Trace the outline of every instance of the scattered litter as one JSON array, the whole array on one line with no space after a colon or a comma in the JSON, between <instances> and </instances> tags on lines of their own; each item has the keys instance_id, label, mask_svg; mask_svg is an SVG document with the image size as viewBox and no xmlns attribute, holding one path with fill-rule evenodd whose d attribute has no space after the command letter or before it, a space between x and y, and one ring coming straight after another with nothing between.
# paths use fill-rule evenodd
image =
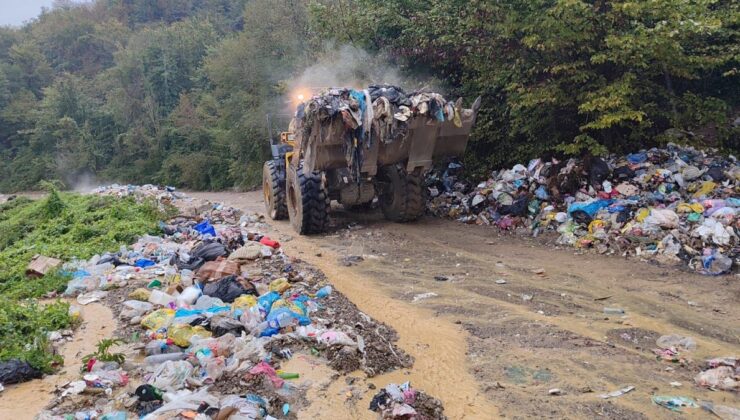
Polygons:
<instances>
[{"instance_id":1,"label":"scattered litter","mask_svg":"<svg viewBox=\"0 0 740 420\"><path fill-rule=\"evenodd\" d=\"M430 419L446 419L441 402L422 392L412 388L409 381L400 385L396 384L390 384L376 394L370 402L369 409L380 414L381 418L386 419L407 419L411 418Z\"/></svg>"},{"instance_id":2,"label":"scattered litter","mask_svg":"<svg viewBox=\"0 0 740 420\"><path fill-rule=\"evenodd\" d=\"M659 337L656 341L656 345L663 349L667 349L674 348L681 350L687 351L691 351L696 350L696 343L694 339L690 337L687 337L675 334L666 335Z\"/></svg>"},{"instance_id":3,"label":"scattered litter","mask_svg":"<svg viewBox=\"0 0 740 420\"><path fill-rule=\"evenodd\" d=\"M61 266L62 265L62 261L58 259L39 255L35 255L29 264L26 270L26 275L30 277L42 277L51 271Z\"/></svg>"},{"instance_id":4,"label":"scattered litter","mask_svg":"<svg viewBox=\"0 0 740 420\"><path fill-rule=\"evenodd\" d=\"M396 333L363 314L342 295L325 282L323 274L299 260L288 257L278 243L259 233L260 217L242 215L239 210L219 204L197 204L179 194L148 187L121 186L98 189L101 195L131 196L141 200L161 197L160 205L176 203L178 215L160 224L164 236L143 235L133 245L86 260L74 260L63 264L62 269L73 274L66 295L76 297L80 306L98 301L110 304L121 321L117 333L132 340L123 346L142 350L143 359L128 358L123 362L101 362L92 357L81 377L62 388L42 418L97 418L115 420L130 418L273 418L297 415L306 389L291 383L302 377L298 372L281 371L281 363L307 348L340 374L361 370L372 376L411 365L412 359L394 344ZM42 376L25 362L17 360L0 363L0 384L16 383ZM49 333L50 341L64 338L64 332ZM416 296L415 301L437 296L435 292ZM70 307L70 314L79 313L79 308ZM395 413L409 412L394 406ZM244 396L245 387L255 393Z\"/></svg>"},{"instance_id":5,"label":"scattered litter","mask_svg":"<svg viewBox=\"0 0 740 420\"><path fill-rule=\"evenodd\" d=\"M623 315L625 314L625 310L623 308L605 307L603 310L604 314L611 315Z\"/></svg>"},{"instance_id":6,"label":"scattered litter","mask_svg":"<svg viewBox=\"0 0 740 420\"><path fill-rule=\"evenodd\" d=\"M413 302L417 302L426 299L438 296L439 295L433 292L428 292L426 293L418 294L414 296L412 300Z\"/></svg>"},{"instance_id":7,"label":"scattered litter","mask_svg":"<svg viewBox=\"0 0 740 420\"><path fill-rule=\"evenodd\" d=\"M99 290L95 290L93 291L79 295L76 300L79 304L83 305L87 305L91 303L99 301L107 296L108 292Z\"/></svg>"},{"instance_id":8,"label":"scattered litter","mask_svg":"<svg viewBox=\"0 0 740 420\"><path fill-rule=\"evenodd\" d=\"M740 359L733 357L725 357L707 360L705 370L697 375L694 379L697 386L717 390L733 391L736 392L740 391Z\"/></svg>"},{"instance_id":9,"label":"scattered litter","mask_svg":"<svg viewBox=\"0 0 740 420\"><path fill-rule=\"evenodd\" d=\"M604 399L615 398L621 396L634 390L636 388L633 386L627 386L627 387L614 391L604 394L599 395L600 398Z\"/></svg>"},{"instance_id":10,"label":"scattered litter","mask_svg":"<svg viewBox=\"0 0 740 420\"><path fill-rule=\"evenodd\" d=\"M506 284L507 282L506 280L502 279L498 279L494 282L497 284Z\"/></svg>"},{"instance_id":11,"label":"scattered litter","mask_svg":"<svg viewBox=\"0 0 740 420\"><path fill-rule=\"evenodd\" d=\"M709 401L699 401L701 408L715 415L723 420L736 420L740 419L740 409L732 407L720 405L717 405Z\"/></svg>"},{"instance_id":12,"label":"scattered litter","mask_svg":"<svg viewBox=\"0 0 740 420\"><path fill-rule=\"evenodd\" d=\"M652 401L656 404L676 412L681 412L683 407L690 408L699 408L698 404L692 399L687 397L677 396L653 396Z\"/></svg>"}]
</instances>

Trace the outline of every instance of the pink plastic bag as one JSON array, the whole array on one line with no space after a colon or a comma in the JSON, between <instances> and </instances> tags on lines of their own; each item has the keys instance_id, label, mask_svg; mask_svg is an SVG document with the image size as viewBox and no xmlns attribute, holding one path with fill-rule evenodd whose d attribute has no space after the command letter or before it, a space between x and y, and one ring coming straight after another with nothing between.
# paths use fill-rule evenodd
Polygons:
<instances>
[{"instance_id":1,"label":"pink plastic bag","mask_svg":"<svg viewBox=\"0 0 740 420\"><path fill-rule=\"evenodd\" d=\"M250 374L255 375L263 374L267 375L273 384L277 388L283 388L284 380L277 376L277 374L274 368L266 362L262 361L254 367L249 371Z\"/></svg>"}]
</instances>

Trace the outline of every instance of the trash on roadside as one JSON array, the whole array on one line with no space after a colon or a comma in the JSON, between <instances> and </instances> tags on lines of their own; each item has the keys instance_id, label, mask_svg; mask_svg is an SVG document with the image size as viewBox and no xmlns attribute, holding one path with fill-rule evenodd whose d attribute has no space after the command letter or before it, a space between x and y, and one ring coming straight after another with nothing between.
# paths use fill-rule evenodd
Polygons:
<instances>
[{"instance_id":1,"label":"trash on roadside","mask_svg":"<svg viewBox=\"0 0 740 420\"><path fill-rule=\"evenodd\" d=\"M682 412L682 408L699 408L698 404L692 399L687 397L677 396L653 396L652 401L656 404L663 407L676 412Z\"/></svg>"},{"instance_id":2,"label":"trash on roadside","mask_svg":"<svg viewBox=\"0 0 740 420\"><path fill-rule=\"evenodd\" d=\"M599 395L600 398L604 399L615 398L621 396L634 390L636 388L633 386L628 386L626 387L618 390L603 394Z\"/></svg>"},{"instance_id":3,"label":"trash on roadside","mask_svg":"<svg viewBox=\"0 0 740 420\"><path fill-rule=\"evenodd\" d=\"M372 399L369 406L369 410L379 413L383 419L431 418L429 419L444 418L443 412L443 408L440 402L421 391L413 389L408 381L400 385L396 384L390 384L378 392Z\"/></svg>"},{"instance_id":4,"label":"trash on roadside","mask_svg":"<svg viewBox=\"0 0 740 420\"><path fill-rule=\"evenodd\" d=\"M363 370L371 377L396 368L410 366L411 358L394 344L397 338L371 318L361 313L326 282L320 272L299 260L288 257L278 243L258 233L261 218L241 215L238 210L218 204L196 205L188 200L182 214L160 223L164 236L143 235L135 243L116 252L65 263L63 268L73 275L67 290L82 304L100 300L113 303L115 313L124 323L119 324L119 331L133 338L125 347L141 350L142 359L126 358L124 363L95 363L92 370L60 391L50 411L53 415L106 416L111 419L140 417L229 418L275 418L299 412L301 399L305 389L292 382L303 377L300 373L282 370L281 363L295 357L302 348L325 360L328 366L341 373ZM148 188L122 186L118 189L103 188L104 194L140 197L161 196L169 203L178 203L185 196ZM254 393L244 396L241 385L244 381ZM68 413L68 399L73 399L77 412Z\"/></svg>"},{"instance_id":5,"label":"trash on roadside","mask_svg":"<svg viewBox=\"0 0 740 420\"><path fill-rule=\"evenodd\" d=\"M454 162L438 171L432 171L427 178L427 186L432 196L427 208L432 214L470 224L497 226L501 230L539 237L546 233L552 234L557 244L604 253L653 259L662 263L687 265L696 272L707 275L720 275L732 272L735 260L740 254L740 238L735 231L740 211L736 159L732 156L724 157L713 151L704 151L669 143L663 148L654 148L630 155L560 160L552 157L533 159L527 164L491 172L489 179L476 183L470 183L461 178L460 164ZM635 161L634 156L645 157Z\"/></svg>"},{"instance_id":6,"label":"trash on roadside","mask_svg":"<svg viewBox=\"0 0 740 420\"><path fill-rule=\"evenodd\" d=\"M696 350L696 343L694 339L690 337L687 337L675 334L666 335L659 337L656 341L656 345L663 349L675 348L686 351L691 351Z\"/></svg>"},{"instance_id":7,"label":"trash on roadside","mask_svg":"<svg viewBox=\"0 0 740 420\"><path fill-rule=\"evenodd\" d=\"M0 363L0 383L5 385L19 383L27 381L31 379L36 379L41 377L42 373L33 367L27 362L16 359L11 359Z\"/></svg>"},{"instance_id":8,"label":"trash on roadside","mask_svg":"<svg viewBox=\"0 0 740 420\"><path fill-rule=\"evenodd\" d=\"M433 292L425 292L427 293L418 294L413 297L412 302L416 302L430 298L438 296L438 294Z\"/></svg>"},{"instance_id":9,"label":"trash on roadside","mask_svg":"<svg viewBox=\"0 0 740 420\"><path fill-rule=\"evenodd\" d=\"M51 271L61 266L62 262L61 260L40 255L35 255L29 264L26 270L26 275L30 277L34 277L38 278L42 277Z\"/></svg>"},{"instance_id":10,"label":"trash on roadside","mask_svg":"<svg viewBox=\"0 0 740 420\"><path fill-rule=\"evenodd\" d=\"M717 390L721 390L735 392L740 392L740 359L733 357L726 357L711 359L706 361L706 369L698 374L694 379L697 386Z\"/></svg>"}]
</instances>

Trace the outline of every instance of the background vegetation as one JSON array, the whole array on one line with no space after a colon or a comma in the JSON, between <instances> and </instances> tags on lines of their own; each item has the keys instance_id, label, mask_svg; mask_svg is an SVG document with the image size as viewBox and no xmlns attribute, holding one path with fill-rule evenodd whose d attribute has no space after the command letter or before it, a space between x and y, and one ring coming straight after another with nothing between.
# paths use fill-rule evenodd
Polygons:
<instances>
[{"instance_id":1,"label":"background vegetation","mask_svg":"<svg viewBox=\"0 0 740 420\"><path fill-rule=\"evenodd\" d=\"M61 179L70 187L89 179L136 183L153 182L197 189L218 189L255 186L267 151L267 113L274 114L275 131L286 128L286 94L291 81L320 58L346 44L360 48L421 83L429 79L441 80L448 96L484 97L484 104L467 159L476 168L488 168L526 160L550 147L577 154L584 147L596 152L619 152L669 141L680 141L737 152L739 145L740 74L740 3L729 0L653 0L649 1L563 0L98 0L82 6L63 1L22 28L0 28L0 191L32 189L43 179Z\"/></svg>"}]
</instances>

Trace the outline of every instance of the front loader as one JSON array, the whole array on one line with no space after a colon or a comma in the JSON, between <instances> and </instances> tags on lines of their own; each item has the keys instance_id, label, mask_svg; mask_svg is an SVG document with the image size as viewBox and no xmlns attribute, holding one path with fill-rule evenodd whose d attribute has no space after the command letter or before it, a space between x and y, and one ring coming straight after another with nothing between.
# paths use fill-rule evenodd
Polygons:
<instances>
[{"instance_id":1,"label":"front loader","mask_svg":"<svg viewBox=\"0 0 740 420\"><path fill-rule=\"evenodd\" d=\"M365 121L364 134L347 116L349 110L341 108L342 113L329 114L325 112L314 120L298 116L291 121L289 132L281 132L279 141L271 141L272 159L264 163L263 171L263 189L267 214L274 220L289 218L294 229L300 234L312 234L324 232L328 226L331 200L336 200L347 209L371 203L377 196L383 215L390 221L407 222L418 219L424 213L425 203L424 172L432 167L433 158L440 157L461 156L464 152L480 106L479 97L471 109L461 109L459 100L455 120L443 120L432 115L414 113L396 118L404 118L402 127L391 135L382 136L383 124L390 124L378 116Z\"/></svg>"}]
</instances>

